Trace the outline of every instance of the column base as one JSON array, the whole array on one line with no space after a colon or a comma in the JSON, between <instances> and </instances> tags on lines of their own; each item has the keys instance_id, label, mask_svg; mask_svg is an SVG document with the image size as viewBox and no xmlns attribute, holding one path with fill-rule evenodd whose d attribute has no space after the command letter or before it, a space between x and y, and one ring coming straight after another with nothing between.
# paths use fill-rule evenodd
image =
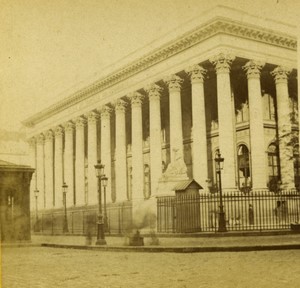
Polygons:
<instances>
[{"instance_id":1,"label":"column base","mask_svg":"<svg viewBox=\"0 0 300 288\"><path fill-rule=\"evenodd\" d=\"M107 244L105 239L97 239L95 243L95 245L106 245Z\"/></svg>"},{"instance_id":2,"label":"column base","mask_svg":"<svg viewBox=\"0 0 300 288\"><path fill-rule=\"evenodd\" d=\"M296 191L297 190L294 185L282 185L280 188L280 190L285 191Z\"/></svg>"},{"instance_id":3,"label":"column base","mask_svg":"<svg viewBox=\"0 0 300 288\"><path fill-rule=\"evenodd\" d=\"M262 192L267 191L268 191L270 190L266 187L254 187L249 191L252 192L259 192L264 191Z\"/></svg>"},{"instance_id":4,"label":"column base","mask_svg":"<svg viewBox=\"0 0 300 288\"><path fill-rule=\"evenodd\" d=\"M222 187L222 192L223 194L227 194L241 192L237 187L227 188Z\"/></svg>"}]
</instances>

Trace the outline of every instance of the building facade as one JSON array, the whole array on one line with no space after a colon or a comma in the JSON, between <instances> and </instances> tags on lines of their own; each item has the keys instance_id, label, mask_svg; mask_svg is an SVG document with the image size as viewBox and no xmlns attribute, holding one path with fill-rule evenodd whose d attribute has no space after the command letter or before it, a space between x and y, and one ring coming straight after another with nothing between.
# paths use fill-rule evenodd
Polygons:
<instances>
[{"instance_id":1,"label":"building facade","mask_svg":"<svg viewBox=\"0 0 300 288\"><path fill-rule=\"evenodd\" d=\"M109 178L106 190L108 203L122 203L130 201L133 206L133 218L142 218L140 211L155 210L155 200L157 196L174 195L173 189L179 181L194 179L207 191L212 191L216 188L215 155L218 150L225 159L222 174L224 191L254 191L284 189L294 189L298 186L299 170L298 124L297 69L297 48L296 27L276 21L257 18L241 11L219 7L201 18L195 26L182 29L182 34L172 39L159 40L155 49L104 76L90 86L85 87L57 103L24 121L28 129L28 139L30 147L31 164L36 170L32 183L32 190L40 190L39 209L62 208L62 186L64 182L68 184L67 207L84 207L98 204L97 180L94 166L99 159L105 166L105 175Z\"/></svg>"},{"instance_id":2,"label":"building facade","mask_svg":"<svg viewBox=\"0 0 300 288\"><path fill-rule=\"evenodd\" d=\"M35 170L25 165L17 165L6 161L0 160L0 213L0 228L1 242L28 241L31 239L30 229L30 186L32 174Z\"/></svg>"}]
</instances>

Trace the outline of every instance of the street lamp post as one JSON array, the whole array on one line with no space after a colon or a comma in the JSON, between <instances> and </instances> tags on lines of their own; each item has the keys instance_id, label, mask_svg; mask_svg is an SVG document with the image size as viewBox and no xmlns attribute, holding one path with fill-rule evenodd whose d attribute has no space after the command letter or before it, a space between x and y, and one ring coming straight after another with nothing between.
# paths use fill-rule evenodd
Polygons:
<instances>
[{"instance_id":1,"label":"street lamp post","mask_svg":"<svg viewBox=\"0 0 300 288\"><path fill-rule=\"evenodd\" d=\"M64 182L62 186L63 190L63 197L64 213L63 229L63 233L67 233L69 232L68 228L67 215L66 198L67 188L68 190L68 185Z\"/></svg>"},{"instance_id":2,"label":"street lamp post","mask_svg":"<svg viewBox=\"0 0 300 288\"><path fill-rule=\"evenodd\" d=\"M35 219L36 217L35 221L34 230L35 232L39 232L39 228L38 215L38 197L39 191L37 188L34 190L35 202Z\"/></svg>"},{"instance_id":3,"label":"street lamp post","mask_svg":"<svg viewBox=\"0 0 300 288\"><path fill-rule=\"evenodd\" d=\"M107 232L109 231L108 226L107 210L106 207L106 189L107 185L108 177L107 178L104 174L101 179L102 180L102 184L104 188L104 231Z\"/></svg>"},{"instance_id":4,"label":"street lamp post","mask_svg":"<svg viewBox=\"0 0 300 288\"><path fill-rule=\"evenodd\" d=\"M102 210L102 198L101 194L102 194L101 182L104 175L104 165L98 160L97 164L93 166L95 167L96 175L98 179L98 203L98 213L97 232L97 239L95 244L98 245L106 245L106 242L104 232L104 226Z\"/></svg>"},{"instance_id":5,"label":"street lamp post","mask_svg":"<svg viewBox=\"0 0 300 288\"><path fill-rule=\"evenodd\" d=\"M221 171L223 168L224 157L223 159L221 156L220 151L217 151L217 153L215 159L214 159L216 163L216 172L218 176L219 184L220 206L218 232L227 232L225 217L225 214L223 204L222 185L221 175Z\"/></svg>"}]
</instances>

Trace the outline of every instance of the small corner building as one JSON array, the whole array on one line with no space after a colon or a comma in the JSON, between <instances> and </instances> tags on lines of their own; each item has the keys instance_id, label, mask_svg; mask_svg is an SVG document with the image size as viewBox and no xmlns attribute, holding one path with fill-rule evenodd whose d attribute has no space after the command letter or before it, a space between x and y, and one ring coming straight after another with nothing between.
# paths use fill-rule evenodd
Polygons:
<instances>
[{"instance_id":1,"label":"small corner building","mask_svg":"<svg viewBox=\"0 0 300 288\"><path fill-rule=\"evenodd\" d=\"M30 241L30 183L34 169L29 166L23 165L18 165L8 162L0 160L0 218L1 242Z\"/></svg>"}]
</instances>

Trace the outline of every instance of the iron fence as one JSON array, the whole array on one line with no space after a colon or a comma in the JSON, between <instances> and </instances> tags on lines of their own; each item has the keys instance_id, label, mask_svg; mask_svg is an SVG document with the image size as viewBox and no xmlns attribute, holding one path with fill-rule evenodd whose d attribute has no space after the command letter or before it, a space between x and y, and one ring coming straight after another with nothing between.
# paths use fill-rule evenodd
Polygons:
<instances>
[{"instance_id":1,"label":"iron fence","mask_svg":"<svg viewBox=\"0 0 300 288\"><path fill-rule=\"evenodd\" d=\"M69 234L84 235L89 234L96 235L97 229L97 224L98 206L86 206L88 207L69 208L67 211L68 226ZM132 206L131 202L127 202L115 204L113 203L107 205L107 224L106 233L121 234L129 228L131 224ZM51 234L55 235L64 233L63 232L64 211L61 209L55 210L42 211L38 213L38 222L37 224L35 215L31 216L32 227L38 226L39 232L43 234Z\"/></svg>"},{"instance_id":2,"label":"iron fence","mask_svg":"<svg viewBox=\"0 0 300 288\"><path fill-rule=\"evenodd\" d=\"M224 193L223 198L223 202L226 220L227 231L245 231L254 230L258 231L267 230L279 230L290 229L291 223L298 223L300 210L300 193L294 189L290 191L281 191L277 193L266 191L258 191L246 193L238 192ZM158 232L164 233L189 232L195 232L199 231L206 232L216 232L218 229L219 205L219 193L200 193L200 195L182 195L179 197L174 196L162 197L157 198L157 226Z\"/></svg>"}]
</instances>

